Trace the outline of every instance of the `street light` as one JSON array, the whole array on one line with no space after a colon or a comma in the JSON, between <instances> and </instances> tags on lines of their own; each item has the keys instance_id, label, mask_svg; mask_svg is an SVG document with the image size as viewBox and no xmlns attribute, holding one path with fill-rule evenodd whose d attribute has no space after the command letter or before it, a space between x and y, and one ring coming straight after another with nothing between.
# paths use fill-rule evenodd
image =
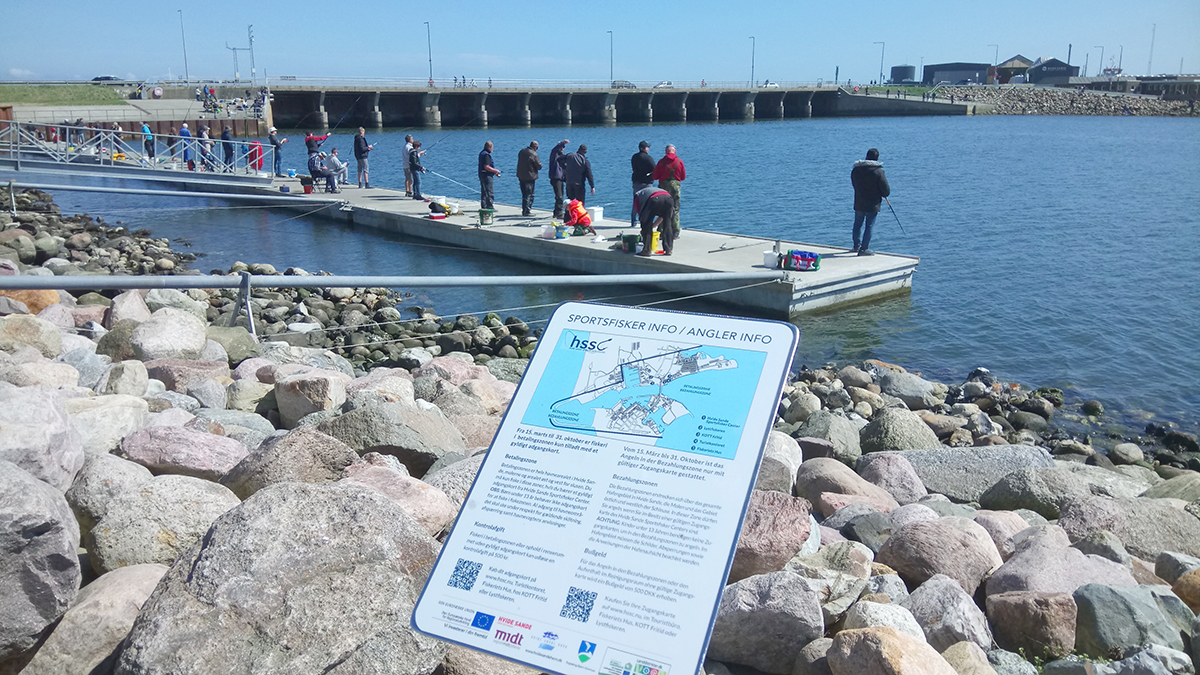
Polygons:
<instances>
[{"instance_id":1,"label":"street light","mask_svg":"<svg viewBox=\"0 0 1200 675\"><path fill-rule=\"evenodd\" d=\"M995 53L993 66L998 66L998 45L992 44L990 44L986 46L991 46L995 48Z\"/></svg>"},{"instance_id":2,"label":"street light","mask_svg":"<svg viewBox=\"0 0 1200 675\"><path fill-rule=\"evenodd\" d=\"M183 46L183 50L185 63L185 81L189 81L190 77L188 69L188 64L186 48L186 36L184 28L184 23L182 9L178 9L181 27L181 34Z\"/></svg>"},{"instance_id":3,"label":"street light","mask_svg":"<svg viewBox=\"0 0 1200 675\"><path fill-rule=\"evenodd\" d=\"M1103 75L1104 66L1104 46L1094 46L1095 49L1097 47L1101 49L1101 53L1100 66L1098 71L1098 75Z\"/></svg>"},{"instance_id":4,"label":"street light","mask_svg":"<svg viewBox=\"0 0 1200 675\"><path fill-rule=\"evenodd\" d=\"M755 80L755 56L756 40L754 36L748 36L752 41L752 75L750 83L751 88L755 87L754 86Z\"/></svg>"},{"instance_id":5,"label":"street light","mask_svg":"<svg viewBox=\"0 0 1200 675\"><path fill-rule=\"evenodd\" d=\"M609 34L610 38L610 84L613 79L613 31L609 30L606 32Z\"/></svg>"},{"instance_id":6,"label":"street light","mask_svg":"<svg viewBox=\"0 0 1200 675\"><path fill-rule=\"evenodd\" d=\"M427 29L427 43L429 66L429 79L431 85L433 82L432 60L431 43L430 22L426 21L424 23Z\"/></svg>"},{"instance_id":7,"label":"street light","mask_svg":"<svg viewBox=\"0 0 1200 675\"><path fill-rule=\"evenodd\" d=\"M878 83L880 85L884 84L883 83L884 58L885 42L879 41L872 44L881 44L881 54L880 71Z\"/></svg>"}]
</instances>

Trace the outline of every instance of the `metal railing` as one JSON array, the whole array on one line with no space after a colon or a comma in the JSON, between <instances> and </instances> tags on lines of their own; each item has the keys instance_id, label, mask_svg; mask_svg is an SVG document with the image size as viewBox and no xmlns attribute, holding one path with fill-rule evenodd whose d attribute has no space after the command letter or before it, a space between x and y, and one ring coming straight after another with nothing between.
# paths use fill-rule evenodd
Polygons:
<instances>
[{"instance_id":1,"label":"metal railing","mask_svg":"<svg viewBox=\"0 0 1200 675\"><path fill-rule=\"evenodd\" d=\"M308 77L272 77L271 91L303 87L322 88L398 88L447 90L456 88L476 91L585 90L627 90L632 89L660 91L674 89L704 89L727 90L810 88L834 87L838 85L829 80L799 81L760 81L753 84L749 81L667 80L634 80L518 79L465 78L453 76L446 78L398 78L346 77L330 78Z\"/></svg>"},{"instance_id":2,"label":"metal railing","mask_svg":"<svg viewBox=\"0 0 1200 675\"><path fill-rule=\"evenodd\" d=\"M22 160L48 159L60 163L80 163L171 170L257 175L261 172L272 172L275 148L247 139L224 140L213 138L147 133L141 130L119 128L115 129L68 125L40 124L0 120L0 156L16 161L18 171Z\"/></svg>"}]
</instances>

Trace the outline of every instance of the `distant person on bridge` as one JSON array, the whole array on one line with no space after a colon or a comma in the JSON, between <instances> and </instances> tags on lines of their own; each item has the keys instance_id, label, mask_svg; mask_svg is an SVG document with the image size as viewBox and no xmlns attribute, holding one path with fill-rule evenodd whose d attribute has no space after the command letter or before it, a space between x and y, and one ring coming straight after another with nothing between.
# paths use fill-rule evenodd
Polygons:
<instances>
[{"instance_id":1,"label":"distant person on bridge","mask_svg":"<svg viewBox=\"0 0 1200 675\"><path fill-rule=\"evenodd\" d=\"M672 256L674 236L673 216L675 200L666 190L648 185L634 195L634 208L639 214L643 247L637 256L648 257L653 254L651 249L653 230L658 227L664 256Z\"/></svg>"},{"instance_id":2,"label":"distant person on bridge","mask_svg":"<svg viewBox=\"0 0 1200 675\"><path fill-rule=\"evenodd\" d=\"M412 172L410 167L409 156L413 148L413 138L411 134L405 135L405 144L403 149L402 160L404 169L405 185L405 196L412 196Z\"/></svg>"},{"instance_id":3,"label":"distant person on bridge","mask_svg":"<svg viewBox=\"0 0 1200 675\"><path fill-rule=\"evenodd\" d=\"M316 154L320 149L320 147L330 134L328 133L323 136L317 136L311 132L306 132L305 141L307 151L309 156Z\"/></svg>"},{"instance_id":4,"label":"distant person on bridge","mask_svg":"<svg viewBox=\"0 0 1200 675\"><path fill-rule=\"evenodd\" d=\"M182 123L179 132L179 136L183 138L182 145L182 150L183 160L187 165L189 171L195 171L195 164L192 158L192 141L186 140L193 137L189 130L187 123Z\"/></svg>"},{"instance_id":5,"label":"distant person on bridge","mask_svg":"<svg viewBox=\"0 0 1200 675\"><path fill-rule=\"evenodd\" d=\"M421 148L421 142L413 140L407 161L412 181L412 196L414 200L424 200L420 190L420 177L426 170L421 163L420 156L425 153Z\"/></svg>"},{"instance_id":6,"label":"distant person on bridge","mask_svg":"<svg viewBox=\"0 0 1200 675\"><path fill-rule=\"evenodd\" d=\"M646 141L641 141L639 145L639 151L631 157L632 177L632 190L635 196L641 190L652 185L653 172L655 168L655 161L649 153L650 144ZM635 199L631 214L631 227L638 226L640 213Z\"/></svg>"},{"instance_id":7,"label":"distant person on bridge","mask_svg":"<svg viewBox=\"0 0 1200 675\"><path fill-rule=\"evenodd\" d=\"M675 209L672 215L672 225L674 229L672 239L679 238L681 231L679 215L681 200L681 183L686 177L684 163L677 157L675 145L666 145L664 157L658 161L651 178L658 181L658 187L668 192L674 200Z\"/></svg>"},{"instance_id":8,"label":"distant person on bridge","mask_svg":"<svg viewBox=\"0 0 1200 675\"><path fill-rule=\"evenodd\" d=\"M564 213L564 192L563 169L558 160L559 160L569 140L562 140L552 149L549 158L549 164L548 175L555 198L555 204L552 218L556 220L562 220Z\"/></svg>"},{"instance_id":9,"label":"distant person on bridge","mask_svg":"<svg viewBox=\"0 0 1200 675\"><path fill-rule=\"evenodd\" d=\"M492 156L493 145L492 141L487 141L478 157L478 171L481 189L480 209L494 209L494 178L502 174L495 166Z\"/></svg>"},{"instance_id":10,"label":"distant person on bridge","mask_svg":"<svg viewBox=\"0 0 1200 675\"><path fill-rule=\"evenodd\" d=\"M282 145L288 142L287 138L280 139L278 136L278 129L272 125L269 129L268 140L272 147L274 156L273 162L274 174L277 177L283 177L282 168Z\"/></svg>"},{"instance_id":11,"label":"distant person on bridge","mask_svg":"<svg viewBox=\"0 0 1200 675\"><path fill-rule=\"evenodd\" d=\"M590 163L586 156L588 147L582 143L576 152L560 156L557 160L563 171L563 178L565 186L566 198L579 200L582 204L586 205L586 197L585 180L591 187L591 194L595 194L594 179Z\"/></svg>"},{"instance_id":12,"label":"distant person on bridge","mask_svg":"<svg viewBox=\"0 0 1200 675\"><path fill-rule=\"evenodd\" d=\"M230 126L225 125L221 134L222 146L224 154L224 164L227 171L232 171L235 163L233 138Z\"/></svg>"},{"instance_id":13,"label":"distant person on bridge","mask_svg":"<svg viewBox=\"0 0 1200 675\"><path fill-rule=\"evenodd\" d=\"M527 217L532 215L535 188L538 174L542 167L537 151L539 147L538 141L532 141L529 146L519 151L516 173L519 182L522 198L522 215Z\"/></svg>"},{"instance_id":14,"label":"distant person on bridge","mask_svg":"<svg viewBox=\"0 0 1200 675\"><path fill-rule=\"evenodd\" d=\"M354 138L354 153L357 165L358 183L360 189L364 187L371 188L369 181L369 167L368 154L373 149L373 145L367 143L365 136L365 128L359 126L357 135Z\"/></svg>"},{"instance_id":15,"label":"distant person on bridge","mask_svg":"<svg viewBox=\"0 0 1200 675\"><path fill-rule=\"evenodd\" d=\"M883 199L890 195L890 188L879 160L879 150L872 148L867 151L865 159L856 161L851 172L851 180L854 190L854 206L855 216L852 234L853 238L853 248L860 257L873 255L869 248L873 224L877 218ZM863 235L860 241L860 228Z\"/></svg>"}]
</instances>

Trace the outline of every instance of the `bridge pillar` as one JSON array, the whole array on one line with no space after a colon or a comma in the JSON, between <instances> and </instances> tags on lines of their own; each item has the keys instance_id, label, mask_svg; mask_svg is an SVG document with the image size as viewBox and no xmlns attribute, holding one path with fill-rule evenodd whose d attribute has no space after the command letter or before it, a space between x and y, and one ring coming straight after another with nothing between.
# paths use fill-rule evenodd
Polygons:
<instances>
[{"instance_id":1,"label":"bridge pillar","mask_svg":"<svg viewBox=\"0 0 1200 675\"><path fill-rule=\"evenodd\" d=\"M439 107L440 92L427 92L422 95L421 107L422 119L422 125L429 127L441 127L441 115Z\"/></svg>"},{"instance_id":2,"label":"bridge pillar","mask_svg":"<svg viewBox=\"0 0 1200 675\"><path fill-rule=\"evenodd\" d=\"M572 96L572 93L569 92L564 94L563 109L562 107L563 115L563 124L570 126L572 123L572 113L570 105Z\"/></svg>"},{"instance_id":3,"label":"bridge pillar","mask_svg":"<svg viewBox=\"0 0 1200 675\"><path fill-rule=\"evenodd\" d=\"M472 107L476 113L478 122L478 126L484 127L488 127L488 115L486 107L487 92L475 94L472 100Z\"/></svg>"},{"instance_id":4,"label":"bridge pillar","mask_svg":"<svg viewBox=\"0 0 1200 675\"><path fill-rule=\"evenodd\" d=\"M380 104L381 92L376 91L373 96L371 106L371 110L369 114L369 124L375 128L383 128L383 117L380 108Z\"/></svg>"},{"instance_id":5,"label":"bridge pillar","mask_svg":"<svg viewBox=\"0 0 1200 675\"><path fill-rule=\"evenodd\" d=\"M604 124L615 124L617 120L616 97L617 95L614 91L606 94L603 102L602 117Z\"/></svg>"},{"instance_id":6,"label":"bridge pillar","mask_svg":"<svg viewBox=\"0 0 1200 675\"><path fill-rule=\"evenodd\" d=\"M812 99L815 92L808 91L801 102L800 111L800 116L806 118L812 118Z\"/></svg>"},{"instance_id":7,"label":"bridge pillar","mask_svg":"<svg viewBox=\"0 0 1200 675\"><path fill-rule=\"evenodd\" d=\"M721 96L720 92L716 93L712 98L711 113L710 111L712 121L719 121L720 115L719 100Z\"/></svg>"},{"instance_id":8,"label":"bridge pillar","mask_svg":"<svg viewBox=\"0 0 1200 675\"><path fill-rule=\"evenodd\" d=\"M320 129L325 129L329 127L328 120L328 114L325 109L325 100L326 92L323 90L318 93L318 101L316 117L316 126Z\"/></svg>"},{"instance_id":9,"label":"bridge pillar","mask_svg":"<svg viewBox=\"0 0 1200 675\"><path fill-rule=\"evenodd\" d=\"M685 92L679 97L676 112L680 121L687 121L687 103L688 93Z\"/></svg>"},{"instance_id":10,"label":"bridge pillar","mask_svg":"<svg viewBox=\"0 0 1200 675\"><path fill-rule=\"evenodd\" d=\"M532 118L530 106L531 93L523 93L520 98L520 116L522 121L522 125L528 127L532 125Z\"/></svg>"},{"instance_id":11,"label":"bridge pillar","mask_svg":"<svg viewBox=\"0 0 1200 675\"><path fill-rule=\"evenodd\" d=\"M747 120L753 120L755 116L755 104L754 102L757 94L754 90L746 93L744 101L744 105L741 110L742 117Z\"/></svg>"}]
</instances>

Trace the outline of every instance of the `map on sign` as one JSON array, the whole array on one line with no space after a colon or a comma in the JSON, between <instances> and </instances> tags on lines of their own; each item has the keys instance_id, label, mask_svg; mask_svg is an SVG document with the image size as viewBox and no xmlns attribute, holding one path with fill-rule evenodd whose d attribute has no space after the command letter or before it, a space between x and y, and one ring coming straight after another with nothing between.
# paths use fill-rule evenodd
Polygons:
<instances>
[{"instance_id":1,"label":"map on sign","mask_svg":"<svg viewBox=\"0 0 1200 675\"><path fill-rule=\"evenodd\" d=\"M565 329L522 421L530 425L644 443L674 450L732 459L740 442L742 427L766 360L764 352Z\"/></svg>"}]
</instances>

